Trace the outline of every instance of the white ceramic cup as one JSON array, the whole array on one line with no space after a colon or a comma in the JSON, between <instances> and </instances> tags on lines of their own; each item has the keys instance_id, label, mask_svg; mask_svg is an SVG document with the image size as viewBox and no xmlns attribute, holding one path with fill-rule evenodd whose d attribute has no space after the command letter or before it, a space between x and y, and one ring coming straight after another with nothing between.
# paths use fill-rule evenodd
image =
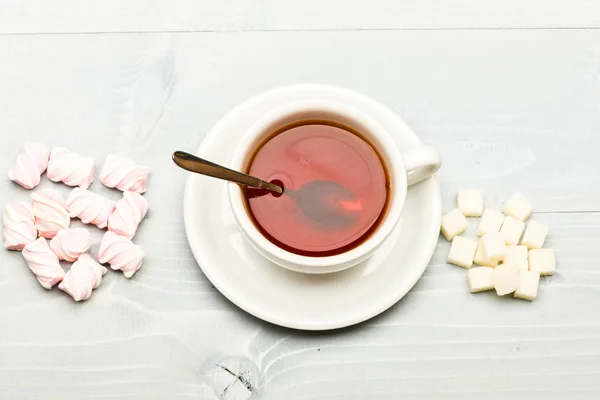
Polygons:
<instances>
[{"instance_id":1,"label":"white ceramic cup","mask_svg":"<svg viewBox=\"0 0 600 400\"><path fill-rule=\"evenodd\" d=\"M347 127L361 133L380 154L388 172L390 181L389 206L386 214L376 231L360 245L342 254L324 257L314 257L298 255L280 248L263 236L254 224L246 209L242 190L239 185L232 183L228 185L229 200L233 213L243 235L256 250L266 258L274 263L290 270L304 273L319 274L335 272L351 267L365 260L378 249L399 222L406 197L408 187L433 175L441 167L441 158L437 150L431 147L424 146L405 154L401 154L388 132L380 125L363 112L341 103L330 101L301 101L276 108L252 125L239 141L230 164L231 169L243 172L247 171L254 151L273 133L291 124L300 124L304 121L324 120Z\"/></svg>"}]
</instances>

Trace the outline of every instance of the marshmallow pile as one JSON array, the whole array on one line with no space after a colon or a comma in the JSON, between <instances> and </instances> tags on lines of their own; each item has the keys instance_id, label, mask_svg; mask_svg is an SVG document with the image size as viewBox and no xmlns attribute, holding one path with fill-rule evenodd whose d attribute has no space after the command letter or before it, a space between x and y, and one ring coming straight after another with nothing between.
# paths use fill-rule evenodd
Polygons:
<instances>
[{"instance_id":1,"label":"marshmallow pile","mask_svg":"<svg viewBox=\"0 0 600 400\"><path fill-rule=\"evenodd\" d=\"M556 270L554 249L543 248L549 227L541 223L531 220L526 224L533 211L532 203L520 193L513 194L503 206L503 212L484 207L484 199L482 191L475 189L462 189L457 194L457 208L442 217L441 233L448 241L452 241L447 262L467 269L467 283L471 293L481 292L495 289L498 296L512 294L516 298L532 301L537 297L540 276L553 275ZM460 236L468 227L467 217L481 217L476 234L480 240ZM474 263L481 267L471 268Z\"/></svg>"},{"instance_id":2,"label":"marshmallow pile","mask_svg":"<svg viewBox=\"0 0 600 400\"><path fill-rule=\"evenodd\" d=\"M141 248L132 242L138 227L148 210L148 202L142 195L146 190L150 168L139 165L131 159L116 155L108 155L100 174L100 182L110 188L115 188L123 192L122 198L116 202L88 190L95 177L95 158L85 157L61 147L50 150L40 142L26 144L8 173L10 179L29 191L39 184L44 171L50 180L74 187L66 199L56 190L49 188L36 191L31 194L32 203L17 201L7 204L3 216L5 246L8 250L21 251L26 262L42 287L49 289L56 285L76 301L86 300L100 284L108 269L100 264L109 264L113 270L120 270L126 278L131 278L142 265L144 254ZM70 228L71 218L78 218L85 224L92 224L107 231L102 238L96 260L87 253L90 246L90 233L84 228ZM73 263L66 274L60 264L61 260Z\"/></svg>"}]
</instances>

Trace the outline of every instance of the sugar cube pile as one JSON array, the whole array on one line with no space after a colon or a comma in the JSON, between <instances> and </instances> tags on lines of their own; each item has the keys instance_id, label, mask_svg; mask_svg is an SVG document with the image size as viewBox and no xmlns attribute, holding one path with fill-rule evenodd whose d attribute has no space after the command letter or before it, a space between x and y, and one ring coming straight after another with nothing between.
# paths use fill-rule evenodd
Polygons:
<instances>
[{"instance_id":1,"label":"sugar cube pile","mask_svg":"<svg viewBox=\"0 0 600 400\"><path fill-rule=\"evenodd\" d=\"M513 194L505 203L501 212L485 206L483 191L476 189L460 189L457 195L457 208L443 216L440 230L442 234L451 244L447 259L448 263L467 269L467 285L471 293L495 290L498 296L512 295L516 298L531 301L535 300L538 292L540 276L554 275L556 268L555 254L553 249L543 248L549 230L547 226L534 220L528 220L533 212L533 205L524 195L518 192ZM467 217L481 217L476 231L477 239L460 236L467 230L468 222Z\"/></svg>"}]
</instances>

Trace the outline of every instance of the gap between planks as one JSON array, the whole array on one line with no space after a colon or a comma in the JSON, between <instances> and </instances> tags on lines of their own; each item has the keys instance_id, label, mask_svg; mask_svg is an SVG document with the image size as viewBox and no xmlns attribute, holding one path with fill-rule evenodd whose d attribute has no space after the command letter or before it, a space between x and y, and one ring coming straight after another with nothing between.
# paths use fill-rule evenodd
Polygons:
<instances>
[{"instance_id":1,"label":"gap between planks","mask_svg":"<svg viewBox=\"0 0 600 400\"><path fill-rule=\"evenodd\" d=\"M510 27L502 28L498 27L454 28L449 27L447 28L332 28L280 29L217 29L195 30L156 30L134 31L102 31L58 32L1 32L0 36L29 36L52 35L91 35L108 34L112 35L129 34L184 34L207 33L264 33L287 32L388 32L419 31L545 31L568 30L600 30L600 27L586 26L579 27L574 26L572 27Z\"/></svg>"}]
</instances>

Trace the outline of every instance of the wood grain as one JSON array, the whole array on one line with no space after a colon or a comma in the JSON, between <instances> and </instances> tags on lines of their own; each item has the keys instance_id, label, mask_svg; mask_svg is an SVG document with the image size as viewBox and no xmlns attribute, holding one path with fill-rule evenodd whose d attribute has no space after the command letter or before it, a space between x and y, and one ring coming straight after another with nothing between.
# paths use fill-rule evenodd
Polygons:
<instances>
[{"instance_id":1,"label":"wood grain","mask_svg":"<svg viewBox=\"0 0 600 400\"><path fill-rule=\"evenodd\" d=\"M597 398L600 391L600 269L600 196L597 151L600 147L600 30L457 30L447 31L240 32L180 34L30 35L0 35L0 170L7 170L25 140L38 140L97 157L99 167L107 154L117 151L153 168L148 194L150 212L135 239L147 252L145 265L131 281L111 272L89 301L77 305L61 292L41 289L16 252L0 251L0 399L241 399L249 397L272 399L503 399ZM384 314L355 328L316 334L292 331L265 324L235 308L212 287L195 263L185 239L181 208L184 174L171 164L170 153L176 149L195 150L205 133L233 106L264 89L296 82L324 82L346 86L373 96L399 113L426 142L438 146L445 160L440 176L445 210L453 208L456 189L467 186L483 188L489 206L498 207L513 191L520 190L535 203L534 218L550 225L548 245L557 249L558 275L543 280L538 301L533 303L499 298L489 293L471 295L466 290L465 271L444 263L449 244L442 239L424 276L406 298ZM5 179L0 182L0 206L14 199L27 199L28 193ZM120 195L95 183L92 190L116 199ZM43 186L54 186L66 194L69 189L45 181ZM95 231L93 249L97 249L100 233Z\"/></svg>"}]
</instances>

